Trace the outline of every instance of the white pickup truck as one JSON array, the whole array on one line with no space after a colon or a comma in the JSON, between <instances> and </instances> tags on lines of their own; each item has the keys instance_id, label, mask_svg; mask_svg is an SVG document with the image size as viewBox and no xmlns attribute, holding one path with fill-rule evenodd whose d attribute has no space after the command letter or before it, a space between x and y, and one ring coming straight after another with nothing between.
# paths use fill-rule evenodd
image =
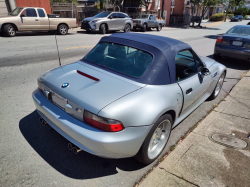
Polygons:
<instances>
[{"instance_id":1,"label":"white pickup truck","mask_svg":"<svg viewBox=\"0 0 250 187\"><path fill-rule=\"evenodd\" d=\"M59 34L64 35L68 33L68 29L72 28L76 28L78 26L77 23L76 18L59 18L59 16L47 15L45 10L43 8L33 7L19 7L15 9L6 17L0 17L0 31L6 36L13 37L16 35L16 31L58 31Z\"/></svg>"}]
</instances>

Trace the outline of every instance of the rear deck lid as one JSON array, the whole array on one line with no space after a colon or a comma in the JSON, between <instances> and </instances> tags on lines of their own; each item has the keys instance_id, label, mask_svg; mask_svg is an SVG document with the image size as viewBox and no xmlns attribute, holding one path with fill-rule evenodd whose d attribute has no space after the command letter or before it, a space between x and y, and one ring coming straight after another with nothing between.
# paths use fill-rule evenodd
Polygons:
<instances>
[{"instance_id":1,"label":"rear deck lid","mask_svg":"<svg viewBox=\"0 0 250 187\"><path fill-rule=\"evenodd\" d=\"M127 81L123 78L118 76L87 64L81 63L75 63L60 67L50 71L41 76L40 79L41 83L47 87L52 91L60 96L81 107L91 112L96 114L104 107L110 103L136 90L141 88L146 85L135 83L129 80Z\"/></svg>"}]
</instances>

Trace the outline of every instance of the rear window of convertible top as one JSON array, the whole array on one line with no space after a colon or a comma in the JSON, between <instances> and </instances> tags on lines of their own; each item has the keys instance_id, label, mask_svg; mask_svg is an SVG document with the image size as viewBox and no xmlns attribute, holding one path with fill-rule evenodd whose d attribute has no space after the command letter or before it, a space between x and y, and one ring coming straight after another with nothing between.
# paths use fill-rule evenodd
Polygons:
<instances>
[{"instance_id":1,"label":"rear window of convertible top","mask_svg":"<svg viewBox=\"0 0 250 187\"><path fill-rule=\"evenodd\" d=\"M102 42L97 45L92 51L85 56L85 60L86 60L92 63L97 64L108 69L124 74L128 76L138 78L143 75L144 71L145 72L152 60L152 55L144 51L134 48L127 46L106 42Z\"/></svg>"}]
</instances>

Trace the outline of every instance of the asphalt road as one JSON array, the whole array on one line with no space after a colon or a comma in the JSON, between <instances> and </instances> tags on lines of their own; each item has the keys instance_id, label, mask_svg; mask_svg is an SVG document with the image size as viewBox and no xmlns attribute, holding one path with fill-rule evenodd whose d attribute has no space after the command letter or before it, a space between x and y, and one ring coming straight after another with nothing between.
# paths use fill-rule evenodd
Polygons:
<instances>
[{"instance_id":1,"label":"asphalt road","mask_svg":"<svg viewBox=\"0 0 250 187\"><path fill-rule=\"evenodd\" d=\"M68 141L50 127L41 125L31 97L32 91L37 88L37 77L49 70L58 66L58 61L55 40L55 36L47 33L20 33L14 38L8 38L0 37L0 79L1 83L0 96L0 185L1 187L8 186L132 186L142 178L156 163L146 166L142 165L132 158L114 160L100 158L84 152L74 155L73 152L68 150L67 145ZM164 151L163 155L194 125L207 114L214 104L218 103L232 88L239 80L243 73L250 69L250 63L233 59L223 58L220 62L228 67L228 72L224 83L223 90L215 101L205 102L173 130L169 141ZM200 54L211 57L214 49L214 45L217 35L225 32L234 25L239 24L246 24L246 21L235 23L228 22L212 28L202 29L163 29L161 32L153 31L147 33L170 37L178 39L188 43ZM99 40L104 35L94 34L88 34L79 30L66 36L57 36L62 65L74 62L83 57Z\"/></svg>"}]
</instances>

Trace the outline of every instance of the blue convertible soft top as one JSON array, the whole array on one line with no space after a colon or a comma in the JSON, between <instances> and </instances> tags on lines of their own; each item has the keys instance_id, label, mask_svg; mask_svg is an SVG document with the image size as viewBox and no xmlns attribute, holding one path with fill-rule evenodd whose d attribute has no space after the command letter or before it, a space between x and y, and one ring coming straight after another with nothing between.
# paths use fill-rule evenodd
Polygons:
<instances>
[{"instance_id":1,"label":"blue convertible soft top","mask_svg":"<svg viewBox=\"0 0 250 187\"><path fill-rule=\"evenodd\" d=\"M127 78L144 84L157 85L164 85L174 83L176 82L175 67L175 57L178 52L185 49L192 49L189 45L180 41L170 38L160 36L144 34L130 33L115 33L110 36L102 38L99 43L102 42L111 42L129 46L149 52L153 55L153 59L150 65L143 75L139 78L135 78L126 76L124 75L120 75ZM89 63L85 60L83 59L84 62ZM116 74L121 74L112 72Z\"/></svg>"}]
</instances>

